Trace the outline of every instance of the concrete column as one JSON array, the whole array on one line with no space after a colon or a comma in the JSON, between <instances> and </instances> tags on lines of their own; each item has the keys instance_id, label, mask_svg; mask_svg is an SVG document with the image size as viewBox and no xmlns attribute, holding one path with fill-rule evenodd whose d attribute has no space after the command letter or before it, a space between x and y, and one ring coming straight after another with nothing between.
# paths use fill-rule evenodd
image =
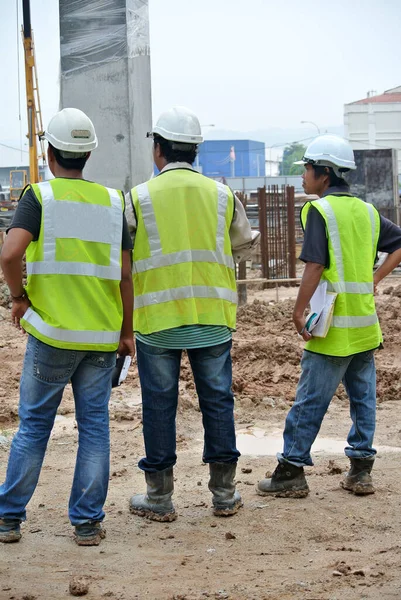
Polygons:
<instances>
[{"instance_id":1,"label":"concrete column","mask_svg":"<svg viewBox=\"0 0 401 600\"><path fill-rule=\"evenodd\" d=\"M86 178L126 191L149 178L152 171L151 141L146 139L146 132L152 128L148 0L65 0L59 0L60 12L60 39L61 61L60 108L76 107L87 113L94 123L99 140L99 147L93 153L85 170Z\"/></svg>"}]
</instances>

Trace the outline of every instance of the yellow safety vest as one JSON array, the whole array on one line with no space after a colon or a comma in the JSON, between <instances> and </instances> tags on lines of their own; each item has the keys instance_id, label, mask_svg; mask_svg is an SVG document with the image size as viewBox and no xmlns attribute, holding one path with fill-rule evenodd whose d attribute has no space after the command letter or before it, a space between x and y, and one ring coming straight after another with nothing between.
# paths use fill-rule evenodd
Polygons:
<instances>
[{"instance_id":1,"label":"yellow safety vest","mask_svg":"<svg viewBox=\"0 0 401 600\"><path fill-rule=\"evenodd\" d=\"M310 205L314 206L324 218L328 240L330 266L323 271L322 280L327 281L327 289L338 294L335 303L332 324L325 338L312 338L306 345L306 349L316 353L337 356L347 356L372 349L377 348L382 340L382 336L376 311L373 290L373 268L377 252L377 247L380 230L380 216L373 206L355 197L330 195L315 201L305 204L301 213L301 221L305 228Z\"/></svg>"},{"instance_id":2,"label":"yellow safety vest","mask_svg":"<svg viewBox=\"0 0 401 600\"><path fill-rule=\"evenodd\" d=\"M223 325L235 329L237 296L234 264L229 233L234 211L234 198L229 188L194 171L182 169L172 169L132 189L131 195L137 222L133 256L134 306L134 330L146 334L186 325L198 324Z\"/></svg>"},{"instance_id":3,"label":"yellow safety vest","mask_svg":"<svg viewBox=\"0 0 401 600\"><path fill-rule=\"evenodd\" d=\"M58 178L31 186L42 207L41 227L38 240L30 243L26 252L28 284L27 293L32 304L20 322L26 331L46 344L64 349L115 351L118 346L122 321L122 303L120 289L122 254L121 249L124 200L121 192L85 180Z\"/></svg>"}]
</instances>

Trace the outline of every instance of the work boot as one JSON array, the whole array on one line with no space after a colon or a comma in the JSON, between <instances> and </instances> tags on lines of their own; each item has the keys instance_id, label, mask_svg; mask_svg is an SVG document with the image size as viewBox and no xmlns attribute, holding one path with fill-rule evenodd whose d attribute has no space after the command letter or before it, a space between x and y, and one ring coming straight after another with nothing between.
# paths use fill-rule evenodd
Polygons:
<instances>
[{"instance_id":1,"label":"work boot","mask_svg":"<svg viewBox=\"0 0 401 600\"><path fill-rule=\"evenodd\" d=\"M17 542L21 539L20 524L20 519L0 519L0 543L8 543Z\"/></svg>"},{"instance_id":2,"label":"work boot","mask_svg":"<svg viewBox=\"0 0 401 600\"><path fill-rule=\"evenodd\" d=\"M102 539L106 538L106 533L102 526L100 522L89 522L75 527L75 540L78 546L98 546Z\"/></svg>"},{"instance_id":3,"label":"work boot","mask_svg":"<svg viewBox=\"0 0 401 600\"><path fill-rule=\"evenodd\" d=\"M212 493L213 513L216 516L230 516L236 514L243 505L240 494L236 491L234 481L236 470L236 463L209 463L210 477L208 487Z\"/></svg>"},{"instance_id":4,"label":"work boot","mask_svg":"<svg viewBox=\"0 0 401 600\"><path fill-rule=\"evenodd\" d=\"M345 477L345 478L340 484L343 488L352 492L356 495L362 495L373 494L375 490L372 482L372 478L370 474L374 463L374 458L364 458L358 459L354 458L350 458L351 468Z\"/></svg>"},{"instance_id":5,"label":"work boot","mask_svg":"<svg viewBox=\"0 0 401 600\"><path fill-rule=\"evenodd\" d=\"M279 463L270 478L261 480L258 484L256 490L258 494L262 496L271 495L278 497L284 497L301 498L306 497L309 493L309 488L304 473L303 467L298 467L287 462Z\"/></svg>"},{"instance_id":6,"label":"work boot","mask_svg":"<svg viewBox=\"0 0 401 600\"><path fill-rule=\"evenodd\" d=\"M171 467L164 470L155 472L145 472L145 477L147 485L147 494L138 494L131 497L130 502L130 512L139 516L147 518L151 520L162 522L170 522L178 518L171 500L174 489L173 468Z\"/></svg>"}]
</instances>

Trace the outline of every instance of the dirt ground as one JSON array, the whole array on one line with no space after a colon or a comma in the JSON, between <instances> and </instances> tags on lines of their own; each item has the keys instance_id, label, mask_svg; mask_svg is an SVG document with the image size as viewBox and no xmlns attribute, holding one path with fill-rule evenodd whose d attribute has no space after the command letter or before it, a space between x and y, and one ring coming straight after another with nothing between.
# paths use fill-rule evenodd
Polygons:
<instances>
[{"instance_id":1,"label":"dirt ground","mask_svg":"<svg viewBox=\"0 0 401 600\"><path fill-rule=\"evenodd\" d=\"M246 440L261 442L268 449L272 440L279 446L286 413L294 399L302 345L290 325L295 288L280 288L281 302L274 304L275 290L250 292L248 304L239 310L239 321L233 349L236 423L244 448L237 472L238 486L246 506L236 516L220 520L211 514L207 467L201 463L202 441L201 419L187 362L183 363L178 420L178 455L175 502L179 520L170 524L152 523L128 513L129 495L144 490L144 479L136 463L143 454L140 395L135 364L126 382L113 393L110 406L112 450L110 489L106 507L106 538L99 547L79 548L74 544L66 511L77 445L71 390L66 391L53 432L38 487L30 503L22 539L19 544L0 545L0 600L56 600L70 597L69 582L80 577L89 585L88 600L109 599L200 600L205 598L240 600L399 600L401 596L401 548L399 463L401 456L400 391L401 357L401 288L398 281L380 291L377 302L385 339L385 349L377 353L378 393L377 459L374 474L377 491L374 496L358 498L338 487L348 463L342 452L350 424L347 398L340 387L329 409L319 437L328 443L315 453L315 467L306 469L311 492L305 500L262 498L253 491L257 481L276 466L274 452L248 453ZM10 326L8 309L0 307L0 482L4 479L10 439L17 426L18 385L26 339Z\"/></svg>"}]
</instances>

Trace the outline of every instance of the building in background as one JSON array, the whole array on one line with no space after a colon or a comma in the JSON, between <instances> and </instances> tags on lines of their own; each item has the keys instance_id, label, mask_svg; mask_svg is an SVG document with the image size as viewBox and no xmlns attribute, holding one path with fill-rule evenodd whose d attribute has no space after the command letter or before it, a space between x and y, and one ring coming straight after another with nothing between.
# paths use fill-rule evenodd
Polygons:
<instances>
[{"instance_id":1,"label":"building in background","mask_svg":"<svg viewBox=\"0 0 401 600\"><path fill-rule=\"evenodd\" d=\"M256 177L265 177L265 143L251 140L207 140L199 146L199 151L195 167L206 176L214 178L243 177L253 176Z\"/></svg>"},{"instance_id":2,"label":"building in background","mask_svg":"<svg viewBox=\"0 0 401 600\"><path fill-rule=\"evenodd\" d=\"M379 149L392 148L398 150L398 173L401 174L401 86L388 90L378 96L375 92L369 92L366 98L344 105L344 119L345 135L355 150L366 149Z\"/></svg>"}]
</instances>

